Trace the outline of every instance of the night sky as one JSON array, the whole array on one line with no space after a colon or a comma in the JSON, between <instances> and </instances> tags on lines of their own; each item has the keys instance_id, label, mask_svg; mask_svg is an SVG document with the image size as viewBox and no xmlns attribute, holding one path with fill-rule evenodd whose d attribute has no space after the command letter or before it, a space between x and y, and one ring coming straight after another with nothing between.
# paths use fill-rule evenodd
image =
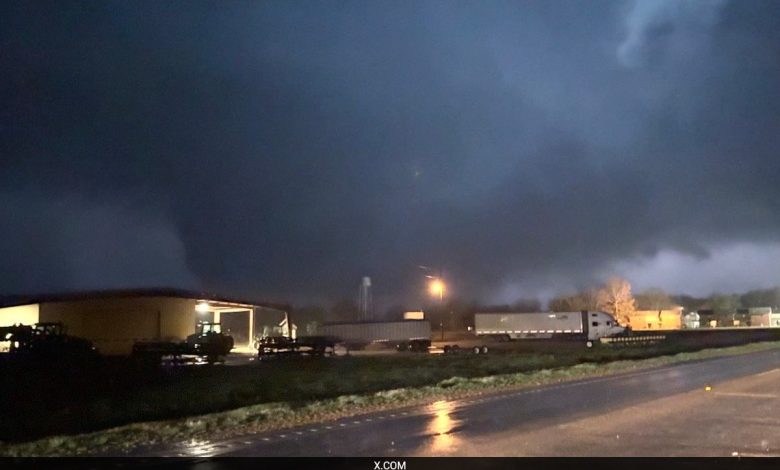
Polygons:
<instances>
[{"instance_id":1,"label":"night sky","mask_svg":"<svg viewBox=\"0 0 780 470\"><path fill-rule=\"evenodd\" d=\"M566 292L621 274L639 290L654 287L697 295L780 285L780 1L762 1L420 1L128 1L2 1L0 7L0 295L122 287L170 286L286 300L297 304L355 298L361 276L372 276L377 307L422 301L425 277L418 265L441 267L455 297L495 302Z\"/></svg>"}]
</instances>

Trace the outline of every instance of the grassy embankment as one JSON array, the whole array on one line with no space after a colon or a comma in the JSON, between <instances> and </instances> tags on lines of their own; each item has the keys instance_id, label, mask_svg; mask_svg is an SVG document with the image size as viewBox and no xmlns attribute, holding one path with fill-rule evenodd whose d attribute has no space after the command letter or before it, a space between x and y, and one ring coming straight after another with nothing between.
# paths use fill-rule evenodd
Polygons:
<instances>
[{"instance_id":1,"label":"grassy embankment","mask_svg":"<svg viewBox=\"0 0 780 470\"><path fill-rule=\"evenodd\" d=\"M336 418L372 411L521 387L534 386L579 378L606 375L680 362L780 348L780 342L771 342L669 355L671 351L660 348L582 351L574 350L559 354L502 354L483 357L467 355L463 356L401 355L382 357L356 357L325 359L295 359L243 367L195 367L164 371L148 383L128 391L125 395L92 399L71 413L78 413L84 425L96 430L123 423L134 423L90 433L50 437L31 442L0 444L0 455L75 455L106 452L116 453L142 445L191 439L213 439Z\"/></svg>"}]
</instances>

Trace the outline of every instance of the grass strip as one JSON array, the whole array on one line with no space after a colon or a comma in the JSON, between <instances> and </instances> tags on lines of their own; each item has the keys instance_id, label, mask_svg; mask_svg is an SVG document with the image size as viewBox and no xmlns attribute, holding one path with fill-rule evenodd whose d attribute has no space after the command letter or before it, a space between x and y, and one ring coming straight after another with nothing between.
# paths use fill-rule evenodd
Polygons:
<instances>
[{"instance_id":1,"label":"grass strip","mask_svg":"<svg viewBox=\"0 0 780 470\"><path fill-rule=\"evenodd\" d=\"M305 402L281 402L257 404L226 411L170 420L136 423L85 434L50 437L26 443L0 443L0 456L11 457L39 456L43 457L105 454L122 455L140 447L154 446L164 443L210 441L336 419L372 412L431 403L432 401L454 399L483 394L544 385L591 377L599 377L697 360L738 355L780 348L780 342L764 342L723 348L717 348L637 360L619 360L603 363L585 363L571 366L516 373L501 374L470 378L452 377L431 385L384 390L368 394L355 394Z\"/></svg>"}]
</instances>

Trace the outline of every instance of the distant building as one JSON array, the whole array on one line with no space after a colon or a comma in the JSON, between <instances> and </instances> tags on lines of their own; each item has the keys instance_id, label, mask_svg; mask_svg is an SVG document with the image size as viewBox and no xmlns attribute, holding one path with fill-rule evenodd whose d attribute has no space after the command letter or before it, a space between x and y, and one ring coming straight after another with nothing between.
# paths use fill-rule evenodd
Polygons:
<instances>
[{"instance_id":1,"label":"distant building","mask_svg":"<svg viewBox=\"0 0 780 470\"><path fill-rule=\"evenodd\" d=\"M749 309L737 309L736 312L731 315L731 321L733 326L750 326L750 320Z\"/></svg>"},{"instance_id":2,"label":"distant building","mask_svg":"<svg viewBox=\"0 0 780 470\"><path fill-rule=\"evenodd\" d=\"M406 311L408 312L404 312L403 316L404 320L424 320L424 312L422 311Z\"/></svg>"},{"instance_id":3,"label":"distant building","mask_svg":"<svg viewBox=\"0 0 780 470\"><path fill-rule=\"evenodd\" d=\"M697 312L700 317L700 322L702 327L743 327L748 326L751 324L749 312L745 309L738 309L730 312L728 311L718 311L711 309L702 309Z\"/></svg>"},{"instance_id":4,"label":"distant building","mask_svg":"<svg viewBox=\"0 0 780 470\"><path fill-rule=\"evenodd\" d=\"M718 317L713 309L701 309L696 312L700 318L700 327L708 327L727 326L722 324L719 325Z\"/></svg>"},{"instance_id":5,"label":"distant building","mask_svg":"<svg viewBox=\"0 0 780 470\"><path fill-rule=\"evenodd\" d=\"M683 324L684 328L693 329L700 327L700 315L696 312L690 312L685 314L683 318Z\"/></svg>"},{"instance_id":6,"label":"distant building","mask_svg":"<svg viewBox=\"0 0 780 470\"><path fill-rule=\"evenodd\" d=\"M676 308L660 310L639 310L632 313L627 316L627 324L624 326L630 326L634 331L649 330L676 330L681 329L682 325L681 306Z\"/></svg>"},{"instance_id":7,"label":"distant building","mask_svg":"<svg viewBox=\"0 0 780 470\"><path fill-rule=\"evenodd\" d=\"M20 324L30 325L42 322L61 322L68 334L89 339L103 355L129 355L135 342L154 340L182 340L194 333L199 322L218 322L222 324L222 330L232 335L237 349L251 347L260 325L270 324L292 334L287 324L288 305L254 300L238 299L207 293L164 288L160 289L140 289L81 292L47 295L0 297L0 326Z\"/></svg>"},{"instance_id":8,"label":"distant building","mask_svg":"<svg viewBox=\"0 0 780 470\"><path fill-rule=\"evenodd\" d=\"M764 327L780 327L780 312L774 312L771 307L762 307L758 308L753 308L749 309L750 321L751 326Z\"/></svg>"}]
</instances>

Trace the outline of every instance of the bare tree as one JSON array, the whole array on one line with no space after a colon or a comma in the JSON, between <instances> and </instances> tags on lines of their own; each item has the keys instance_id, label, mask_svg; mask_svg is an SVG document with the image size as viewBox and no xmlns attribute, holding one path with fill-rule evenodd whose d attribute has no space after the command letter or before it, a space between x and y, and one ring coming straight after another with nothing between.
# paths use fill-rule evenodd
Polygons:
<instances>
[{"instance_id":1,"label":"bare tree","mask_svg":"<svg viewBox=\"0 0 780 470\"><path fill-rule=\"evenodd\" d=\"M569 295L559 295L551 299L548 303L548 309L554 312L563 312L580 310L580 299L578 298L578 294L571 294Z\"/></svg>"},{"instance_id":2,"label":"bare tree","mask_svg":"<svg viewBox=\"0 0 780 470\"><path fill-rule=\"evenodd\" d=\"M769 289L763 289L748 291L740 296L740 303L744 308L759 307L765 307L769 306L777 308L780 303L780 287L777 287Z\"/></svg>"},{"instance_id":3,"label":"bare tree","mask_svg":"<svg viewBox=\"0 0 780 470\"><path fill-rule=\"evenodd\" d=\"M511 306L511 310L515 312L541 312L541 303L538 299L530 298L520 298L514 302Z\"/></svg>"},{"instance_id":4,"label":"bare tree","mask_svg":"<svg viewBox=\"0 0 780 470\"><path fill-rule=\"evenodd\" d=\"M733 294L730 295L726 294L713 294L707 301L704 306L705 309L710 309L717 313L726 314L735 313L737 309L741 307L739 295Z\"/></svg>"},{"instance_id":5,"label":"bare tree","mask_svg":"<svg viewBox=\"0 0 780 470\"><path fill-rule=\"evenodd\" d=\"M358 304L353 300L344 298L336 302L329 310L327 318L330 321L356 321L360 318Z\"/></svg>"},{"instance_id":6,"label":"bare tree","mask_svg":"<svg viewBox=\"0 0 780 470\"><path fill-rule=\"evenodd\" d=\"M598 292L598 308L613 315L621 324L628 324L630 315L636 310L635 304L635 300L631 292L631 285L627 280L617 277L613 277L608 280L604 286Z\"/></svg>"},{"instance_id":7,"label":"bare tree","mask_svg":"<svg viewBox=\"0 0 780 470\"><path fill-rule=\"evenodd\" d=\"M635 296L636 304L636 308L639 310L665 310L673 307L673 302L668 294L664 290L656 288L646 290L642 293Z\"/></svg>"},{"instance_id":8,"label":"bare tree","mask_svg":"<svg viewBox=\"0 0 780 470\"><path fill-rule=\"evenodd\" d=\"M566 312L586 310L595 310L599 308L598 300L599 298L599 291L593 289L589 289L575 294L557 296L549 301L548 307L551 311L560 312Z\"/></svg>"},{"instance_id":9,"label":"bare tree","mask_svg":"<svg viewBox=\"0 0 780 470\"><path fill-rule=\"evenodd\" d=\"M600 306L601 293L599 289L591 288L580 293L579 295L582 308L578 310L598 310Z\"/></svg>"}]
</instances>

